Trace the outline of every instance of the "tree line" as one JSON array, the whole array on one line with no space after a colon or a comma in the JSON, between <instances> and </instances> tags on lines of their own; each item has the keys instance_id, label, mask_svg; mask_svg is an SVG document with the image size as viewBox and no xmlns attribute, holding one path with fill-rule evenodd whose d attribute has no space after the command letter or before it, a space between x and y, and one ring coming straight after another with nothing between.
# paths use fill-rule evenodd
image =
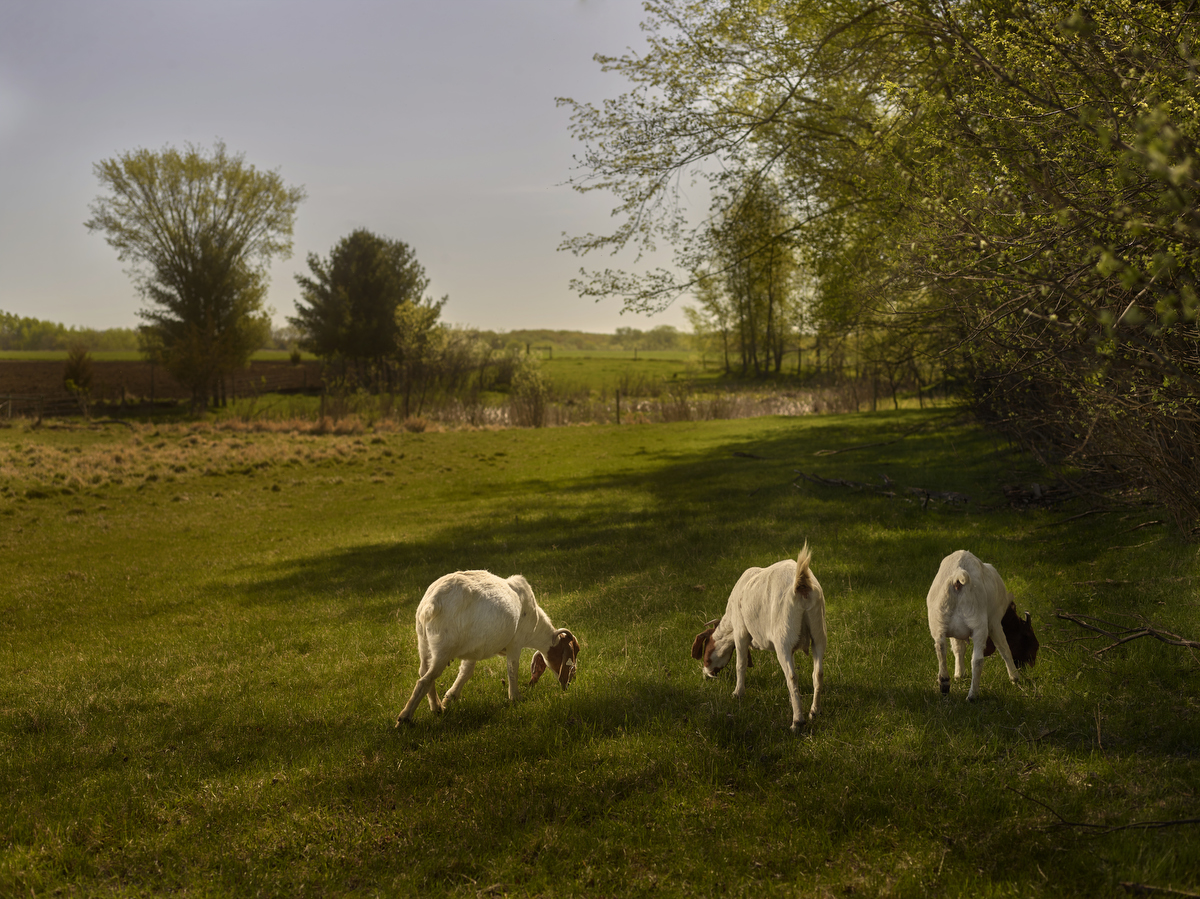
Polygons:
<instances>
[{"instance_id":1,"label":"tree line","mask_svg":"<svg viewBox=\"0 0 1200 899\"><path fill-rule=\"evenodd\" d=\"M568 239L563 246L581 255L671 245L675 266L633 273L605 267L575 281L582 296L621 296L627 308L655 312L684 294L696 297L695 320L728 339L738 365L750 372L779 367L779 337L785 325L825 341L829 351L856 342L871 364L957 382L977 415L1030 449L1081 489L1149 489L1188 531L1200 517L1200 334L1197 329L1200 263L1198 64L1200 13L1184 3L965 0L955 3L781 0L753 4L715 0L652 0L646 4L647 49L598 60L628 81L628 91L599 105L565 100L582 150L575 188L615 193L615 230ZM695 216L680 191L696 197L699 182L712 204Z\"/></svg>"},{"instance_id":2,"label":"tree line","mask_svg":"<svg viewBox=\"0 0 1200 899\"><path fill-rule=\"evenodd\" d=\"M286 185L278 172L262 172L218 142L211 151L189 144L185 149L135 150L98 163L93 169L104 191L93 203L86 228L102 235L129 267L134 283L146 303L136 335L138 349L192 391L192 409L226 402L226 379L260 347L285 339L325 361L328 386L333 390L383 392L399 397L403 415L418 414L430 392L468 388L478 390L537 381L530 373L520 375L520 358L509 345L513 338L447 326L440 318L447 299L428 296L429 280L411 245L359 228L337 242L327 256L308 254L307 273L295 276L300 296L285 335L273 330L264 304L270 260L290 256L295 215L305 196L304 188ZM645 331L623 327L613 338L627 348L663 349L679 346L683 337L669 325ZM30 331L29 323L16 322L12 330ZM535 335L524 346L529 355Z\"/></svg>"},{"instance_id":3,"label":"tree line","mask_svg":"<svg viewBox=\"0 0 1200 899\"><path fill-rule=\"evenodd\" d=\"M138 349L137 330L129 328L91 329L65 325L17 315L0 310L0 351L65 351L74 345L81 345L96 351L129 351Z\"/></svg>"}]
</instances>

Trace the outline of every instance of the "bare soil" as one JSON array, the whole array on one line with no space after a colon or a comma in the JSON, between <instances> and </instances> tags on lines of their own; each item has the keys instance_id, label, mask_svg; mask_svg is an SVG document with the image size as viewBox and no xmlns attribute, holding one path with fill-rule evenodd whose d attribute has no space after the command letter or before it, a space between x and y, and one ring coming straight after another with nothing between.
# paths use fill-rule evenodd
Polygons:
<instances>
[{"instance_id":1,"label":"bare soil","mask_svg":"<svg viewBox=\"0 0 1200 899\"><path fill-rule=\"evenodd\" d=\"M63 384L64 362L2 360L0 364L0 414L27 414L39 407L47 414L77 408L75 400ZM93 361L92 367L91 401L113 404L140 404L152 398L156 401L190 399L190 390L176 382L161 365L152 365L147 362L119 362ZM271 392L295 392L319 389L322 383L321 362L308 361L295 365L286 361L253 362L226 382L230 398L250 396Z\"/></svg>"}]
</instances>

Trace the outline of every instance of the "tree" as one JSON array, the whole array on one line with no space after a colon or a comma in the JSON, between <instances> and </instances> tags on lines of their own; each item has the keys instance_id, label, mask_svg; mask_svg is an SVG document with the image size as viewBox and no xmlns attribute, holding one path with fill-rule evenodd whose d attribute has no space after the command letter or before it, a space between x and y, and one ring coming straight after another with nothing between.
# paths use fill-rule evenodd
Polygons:
<instances>
[{"instance_id":1,"label":"tree","mask_svg":"<svg viewBox=\"0 0 1200 899\"><path fill-rule=\"evenodd\" d=\"M1200 119L1195 87L1200 16L1188 6L1117 1L1088 8L1067 2L962 8L931 16L915 7L903 8L905 27L942 49L926 86L895 94L903 116L884 145L902 173L906 252L896 259L897 279L934 288L959 329L973 377L971 398L979 415L1005 429L1048 462L1102 478L1105 483L1148 487L1188 531L1200 517L1200 213Z\"/></svg>"},{"instance_id":2,"label":"tree","mask_svg":"<svg viewBox=\"0 0 1200 899\"><path fill-rule=\"evenodd\" d=\"M270 259L290 256L295 212L305 195L303 188L286 186L278 172L262 172L245 163L243 155L230 155L219 141L210 154L190 143L184 153L169 147L157 153L142 148L96 164L93 171L109 194L94 201L86 228L103 233L122 261L130 264L130 275L151 308L139 312L162 349L162 361L174 377L191 388L193 409L222 397L224 375L245 365L251 353L262 345L269 333L270 319L263 307Z\"/></svg>"},{"instance_id":3,"label":"tree","mask_svg":"<svg viewBox=\"0 0 1200 899\"><path fill-rule=\"evenodd\" d=\"M67 360L64 367L63 380L65 389L78 399L83 416L87 419L93 375L92 358L87 345L76 341L69 347Z\"/></svg>"},{"instance_id":4,"label":"tree","mask_svg":"<svg viewBox=\"0 0 1200 899\"><path fill-rule=\"evenodd\" d=\"M426 390L439 373L439 363L449 343L447 331L438 325L441 310L447 300L445 296L439 301L417 297L400 305L394 316L396 340L392 355L400 371L403 400L403 412L406 418L411 414L420 414ZM416 405L414 410L414 392L416 396Z\"/></svg>"},{"instance_id":5,"label":"tree","mask_svg":"<svg viewBox=\"0 0 1200 899\"><path fill-rule=\"evenodd\" d=\"M678 271L586 273L574 284L583 295L624 297L627 309L654 310L719 273L737 277L742 254L724 255L706 233L743 217L732 186L759 180L777 185L788 223L767 239L797 248L816 288L807 314L821 344L853 337L869 365L893 384L903 369L932 376L930 361L966 374L973 409L1051 462L1153 490L1186 529L1200 517L1200 172L1200 106L1196 98L1200 13L1185 4L1124 1L1082 7L1067 0L966 0L954 3L793 0L735 4L706 0L649 0L646 53L598 59L633 84L628 92L599 106L572 102L574 135L585 144L577 190L610 190L618 199L612 233L570 238L563 246L579 254L672 244ZM695 223L681 197L698 180L718 201L707 221Z\"/></svg>"},{"instance_id":6,"label":"tree","mask_svg":"<svg viewBox=\"0 0 1200 899\"><path fill-rule=\"evenodd\" d=\"M357 382L378 391L382 386L392 390L392 368L402 336L401 308L407 304L429 304L421 298L430 283L412 248L402 241L385 238L359 228L333 246L327 261L312 253L307 259L311 276L296 275L303 299L297 302L297 315L287 320L302 333L300 346L329 361L340 360L345 374L352 374Z\"/></svg>"}]
</instances>

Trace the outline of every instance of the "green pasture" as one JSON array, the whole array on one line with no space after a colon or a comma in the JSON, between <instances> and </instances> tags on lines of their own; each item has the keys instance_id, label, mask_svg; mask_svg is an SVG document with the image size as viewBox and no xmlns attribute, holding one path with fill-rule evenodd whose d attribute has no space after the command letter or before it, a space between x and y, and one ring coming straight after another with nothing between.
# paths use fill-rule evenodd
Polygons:
<instances>
[{"instance_id":1,"label":"green pasture","mask_svg":"<svg viewBox=\"0 0 1200 899\"><path fill-rule=\"evenodd\" d=\"M633 351L554 351L552 358L542 358L540 365L543 374L557 394L564 396L593 393L603 396L612 396L616 390L627 396L657 396L671 387L686 384L698 387L715 385L722 373L712 360L706 366L698 353L676 351L640 352L635 359Z\"/></svg>"},{"instance_id":2,"label":"green pasture","mask_svg":"<svg viewBox=\"0 0 1200 899\"><path fill-rule=\"evenodd\" d=\"M1124 896L1125 886L1200 893L1200 705L1196 654L1147 638L1107 650L1057 609L1200 638L1197 547L1170 532L1157 509L1124 505L1102 515L1081 501L1015 509L1006 496L1047 477L1006 445L941 410L635 426L413 433L258 433L210 424L0 426L0 833L0 896L393 896ZM393 726L417 676L413 610L430 581L460 567L526 575L556 625L570 627L583 644L578 679L565 694L547 678L510 706L500 658L481 663L460 702L438 718L423 703L411 728ZM827 599L829 639L822 718L793 736L784 679L771 653L756 653L745 697L734 701L732 669L706 683L689 652L693 636L720 613L741 570L793 556L808 539ZM967 704L965 683L939 696L923 597L942 556L963 547L996 564L1043 641L1037 667L1012 686L999 659L987 660L979 702ZM894 495L803 480L796 471L881 487L888 476ZM926 502L909 488L965 494L969 503ZM810 665L800 656L801 684L810 691Z\"/></svg>"}]
</instances>

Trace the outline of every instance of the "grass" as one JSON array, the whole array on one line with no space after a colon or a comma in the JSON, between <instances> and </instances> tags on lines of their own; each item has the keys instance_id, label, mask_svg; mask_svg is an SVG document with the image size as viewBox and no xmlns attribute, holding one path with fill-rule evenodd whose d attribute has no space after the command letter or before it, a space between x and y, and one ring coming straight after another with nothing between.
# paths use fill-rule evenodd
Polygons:
<instances>
[{"instance_id":1,"label":"grass","mask_svg":"<svg viewBox=\"0 0 1200 899\"><path fill-rule=\"evenodd\" d=\"M1196 658L1145 639L1096 656L1078 628L1053 617L1058 607L1097 616L1142 615L1173 632L1198 636L1197 547L1148 522L1163 517L1150 508L1076 518L1083 505L1021 511L1008 507L1000 488L1043 478L1026 460L943 412L907 412L614 427L338 435L251 433L209 425L0 428L0 796L0 895L646 895L1124 895L1121 882L1200 890L1200 835L1195 824L1105 832L1102 828L1195 817L1200 761ZM445 571L475 567L526 575L556 625L570 627L583 643L579 677L566 694L545 679L514 707L505 700L502 659L481 663L459 704L437 718L423 704L411 729L392 728L417 676L412 613L425 587ZM705 683L688 649L743 569L793 555L807 538L828 600L829 637L823 717L799 738L789 733L790 711L778 663L759 652L743 700L732 699L732 672ZM922 598L942 556L962 546L995 563L1035 622L1044 650L1024 686L1010 685L998 660L988 660L977 704L960 683L940 697ZM901 489L894 498L798 480L795 472L964 492L968 506L922 505Z\"/></svg>"}]
</instances>

